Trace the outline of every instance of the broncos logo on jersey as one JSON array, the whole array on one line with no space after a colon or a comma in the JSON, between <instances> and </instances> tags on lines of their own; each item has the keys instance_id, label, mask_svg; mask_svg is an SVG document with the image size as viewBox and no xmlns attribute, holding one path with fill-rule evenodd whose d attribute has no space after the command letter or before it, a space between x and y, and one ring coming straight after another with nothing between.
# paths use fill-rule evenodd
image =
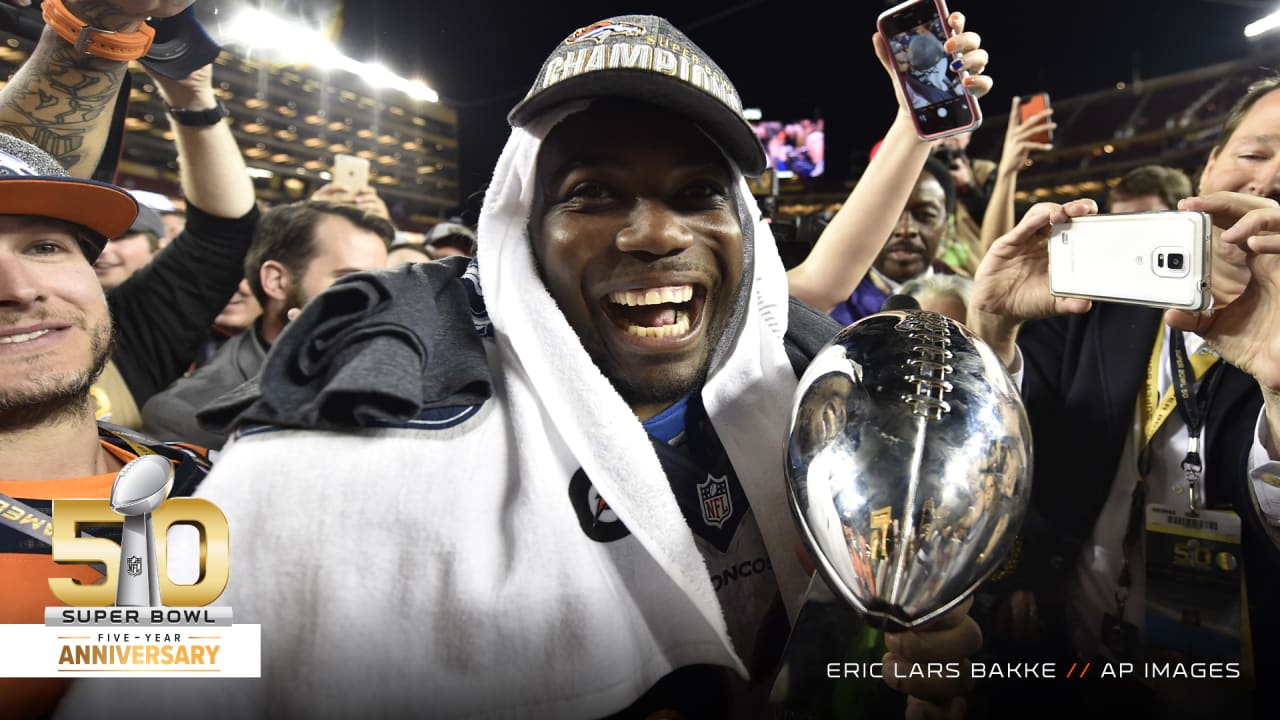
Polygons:
<instances>
[{"instance_id":1,"label":"broncos logo on jersey","mask_svg":"<svg viewBox=\"0 0 1280 720\"><path fill-rule=\"evenodd\" d=\"M612 542L628 536L630 532L609 506L606 500L600 495L583 470L579 469L572 477L569 484L569 497L584 533L594 541L602 543Z\"/></svg>"},{"instance_id":2,"label":"broncos logo on jersey","mask_svg":"<svg viewBox=\"0 0 1280 720\"><path fill-rule=\"evenodd\" d=\"M632 37L644 35L646 31L643 27L629 23L608 21L597 22L574 31L565 41L566 44L572 44L587 40L595 41L598 45L608 38L616 36Z\"/></svg>"}]
</instances>

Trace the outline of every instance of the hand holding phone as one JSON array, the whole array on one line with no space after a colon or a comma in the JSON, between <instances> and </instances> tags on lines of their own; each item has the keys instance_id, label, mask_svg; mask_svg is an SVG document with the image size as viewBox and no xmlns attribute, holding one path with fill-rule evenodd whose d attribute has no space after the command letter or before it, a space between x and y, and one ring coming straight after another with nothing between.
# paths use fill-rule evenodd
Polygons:
<instances>
[{"instance_id":1,"label":"hand holding phone","mask_svg":"<svg viewBox=\"0 0 1280 720\"><path fill-rule=\"evenodd\" d=\"M1200 335L1220 354L1223 360L1253 377L1267 396L1280 396L1280 346L1274 340L1280 336L1280 289L1275 281L1280 275L1280 211L1270 199L1237 192L1218 191L1183 199L1178 206L1210 213L1215 226L1223 231L1215 240L1215 269L1223 280L1215 289L1221 306L1212 313L1169 312L1165 317L1171 326ZM1270 448L1280 448L1280 422L1270 424Z\"/></svg>"},{"instance_id":2,"label":"hand holding phone","mask_svg":"<svg viewBox=\"0 0 1280 720\"><path fill-rule=\"evenodd\" d=\"M1211 283L1211 225L1208 214L1188 211L1169 211L1099 215L1077 218L1068 223L1053 226L1049 238L1049 265L1050 291L1054 296L1083 298L1101 301L1194 311L1204 310L1212 306Z\"/></svg>"},{"instance_id":3,"label":"hand holding phone","mask_svg":"<svg viewBox=\"0 0 1280 720\"><path fill-rule=\"evenodd\" d=\"M986 53L976 48L976 35L964 33L965 41L975 43L974 47L963 48L976 56L967 60L961 52L947 52L948 40L952 39L955 21L963 28L963 18L958 13L953 21L943 0L908 0L881 14L876 25L893 61L887 63L894 75L917 132L922 139L931 140L977 129L981 122L981 112L975 96L989 87L989 81L972 84L976 92L966 90L966 78L985 67ZM950 44L954 50L960 43L958 38ZM973 62L982 63L979 67L968 67Z\"/></svg>"},{"instance_id":4,"label":"hand holding phone","mask_svg":"<svg viewBox=\"0 0 1280 720\"><path fill-rule=\"evenodd\" d=\"M392 220L385 202L372 187L368 186L354 190L344 185L334 182L330 182L316 190L311 196L311 200L338 204L351 205L377 216L388 220Z\"/></svg>"},{"instance_id":5,"label":"hand holding phone","mask_svg":"<svg viewBox=\"0 0 1280 720\"><path fill-rule=\"evenodd\" d=\"M1020 124L1025 125L1035 122L1034 118L1050 108L1049 97L1047 93L1037 93L1027 98L1019 107ZM1052 126L1048 124L1046 119L1044 129L1028 138L1029 142L1042 143L1052 143Z\"/></svg>"},{"instance_id":6,"label":"hand holding phone","mask_svg":"<svg viewBox=\"0 0 1280 720\"><path fill-rule=\"evenodd\" d=\"M334 159L334 165L332 171L332 183L357 191L368 186L370 167L370 161L364 158L346 154L335 154Z\"/></svg>"},{"instance_id":7,"label":"hand holding phone","mask_svg":"<svg viewBox=\"0 0 1280 720\"><path fill-rule=\"evenodd\" d=\"M1060 205L1053 203L1038 203L1025 213L1012 230L996 238L988 249L975 273L966 324L991 347L1007 366L1012 367L1017 357L1016 342L1019 327L1027 321L1063 314L1080 314L1090 311L1088 300L1053 296L1050 291L1048 260L1048 240L1052 228L1097 213L1097 203L1091 199L1079 199Z\"/></svg>"},{"instance_id":8,"label":"hand holding phone","mask_svg":"<svg viewBox=\"0 0 1280 720\"><path fill-rule=\"evenodd\" d=\"M1016 96L1012 99L999 166L1001 173L1016 173L1022 171L1033 151L1047 151L1053 149L1053 144L1046 142L1041 142L1034 138L1042 135L1047 130L1051 131L1056 126L1051 119L1052 110L1047 109L1043 112L1028 116L1026 123L1021 120L1021 99Z\"/></svg>"}]
</instances>

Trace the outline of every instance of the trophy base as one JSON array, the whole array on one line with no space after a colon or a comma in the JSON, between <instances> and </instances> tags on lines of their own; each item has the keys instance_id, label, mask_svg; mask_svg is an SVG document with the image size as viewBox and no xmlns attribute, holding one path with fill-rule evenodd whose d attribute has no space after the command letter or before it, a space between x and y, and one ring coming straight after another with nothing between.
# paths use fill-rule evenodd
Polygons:
<instances>
[{"instance_id":1,"label":"trophy base","mask_svg":"<svg viewBox=\"0 0 1280 720\"><path fill-rule=\"evenodd\" d=\"M883 640L884 630L897 631L902 626L883 618L863 616L831 592L819 576L815 576L786 645L763 718L774 720L853 720L867 718L902 717L905 710L906 697L890 688L879 675L881 660L886 651Z\"/></svg>"}]
</instances>

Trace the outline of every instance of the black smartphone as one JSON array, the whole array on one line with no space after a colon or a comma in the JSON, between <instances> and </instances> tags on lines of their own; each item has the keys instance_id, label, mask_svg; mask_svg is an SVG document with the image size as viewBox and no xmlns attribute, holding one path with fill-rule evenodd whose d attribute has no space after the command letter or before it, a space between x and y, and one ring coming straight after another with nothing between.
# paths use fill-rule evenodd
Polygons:
<instances>
[{"instance_id":1,"label":"black smartphone","mask_svg":"<svg viewBox=\"0 0 1280 720\"><path fill-rule=\"evenodd\" d=\"M965 73L952 67L960 53L948 54L943 45L953 33L947 22L949 12L943 0L908 0L882 13L877 22L878 30L888 43L894 58L896 77L912 110L911 114L918 136L930 140L974 130L981 124L981 111L975 98L966 91L962 83Z\"/></svg>"}]
</instances>

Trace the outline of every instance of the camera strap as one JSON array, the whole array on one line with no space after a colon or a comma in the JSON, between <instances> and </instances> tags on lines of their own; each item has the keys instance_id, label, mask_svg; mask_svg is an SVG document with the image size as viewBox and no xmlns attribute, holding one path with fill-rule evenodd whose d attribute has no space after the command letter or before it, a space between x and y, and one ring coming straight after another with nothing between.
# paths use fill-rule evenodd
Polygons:
<instances>
[{"instance_id":1,"label":"camera strap","mask_svg":"<svg viewBox=\"0 0 1280 720\"><path fill-rule=\"evenodd\" d=\"M26 535L51 548L53 544L53 520L51 516L27 504L4 493L0 493L0 526L7 527ZM106 576L106 569L97 563L85 565ZM102 537L82 530L78 536L82 538Z\"/></svg>"},{"instance_id":2,"label":"camera strap","mask_svg":"<svg viewBox=\"0 0 1280 720\"><path fill-rule=\"evenodd\" d=\"M4 493L0 493L0 524L21 533L29 536L47 545L52 545L52 518L48 515Z\"/></svg>"}]
</instances>

